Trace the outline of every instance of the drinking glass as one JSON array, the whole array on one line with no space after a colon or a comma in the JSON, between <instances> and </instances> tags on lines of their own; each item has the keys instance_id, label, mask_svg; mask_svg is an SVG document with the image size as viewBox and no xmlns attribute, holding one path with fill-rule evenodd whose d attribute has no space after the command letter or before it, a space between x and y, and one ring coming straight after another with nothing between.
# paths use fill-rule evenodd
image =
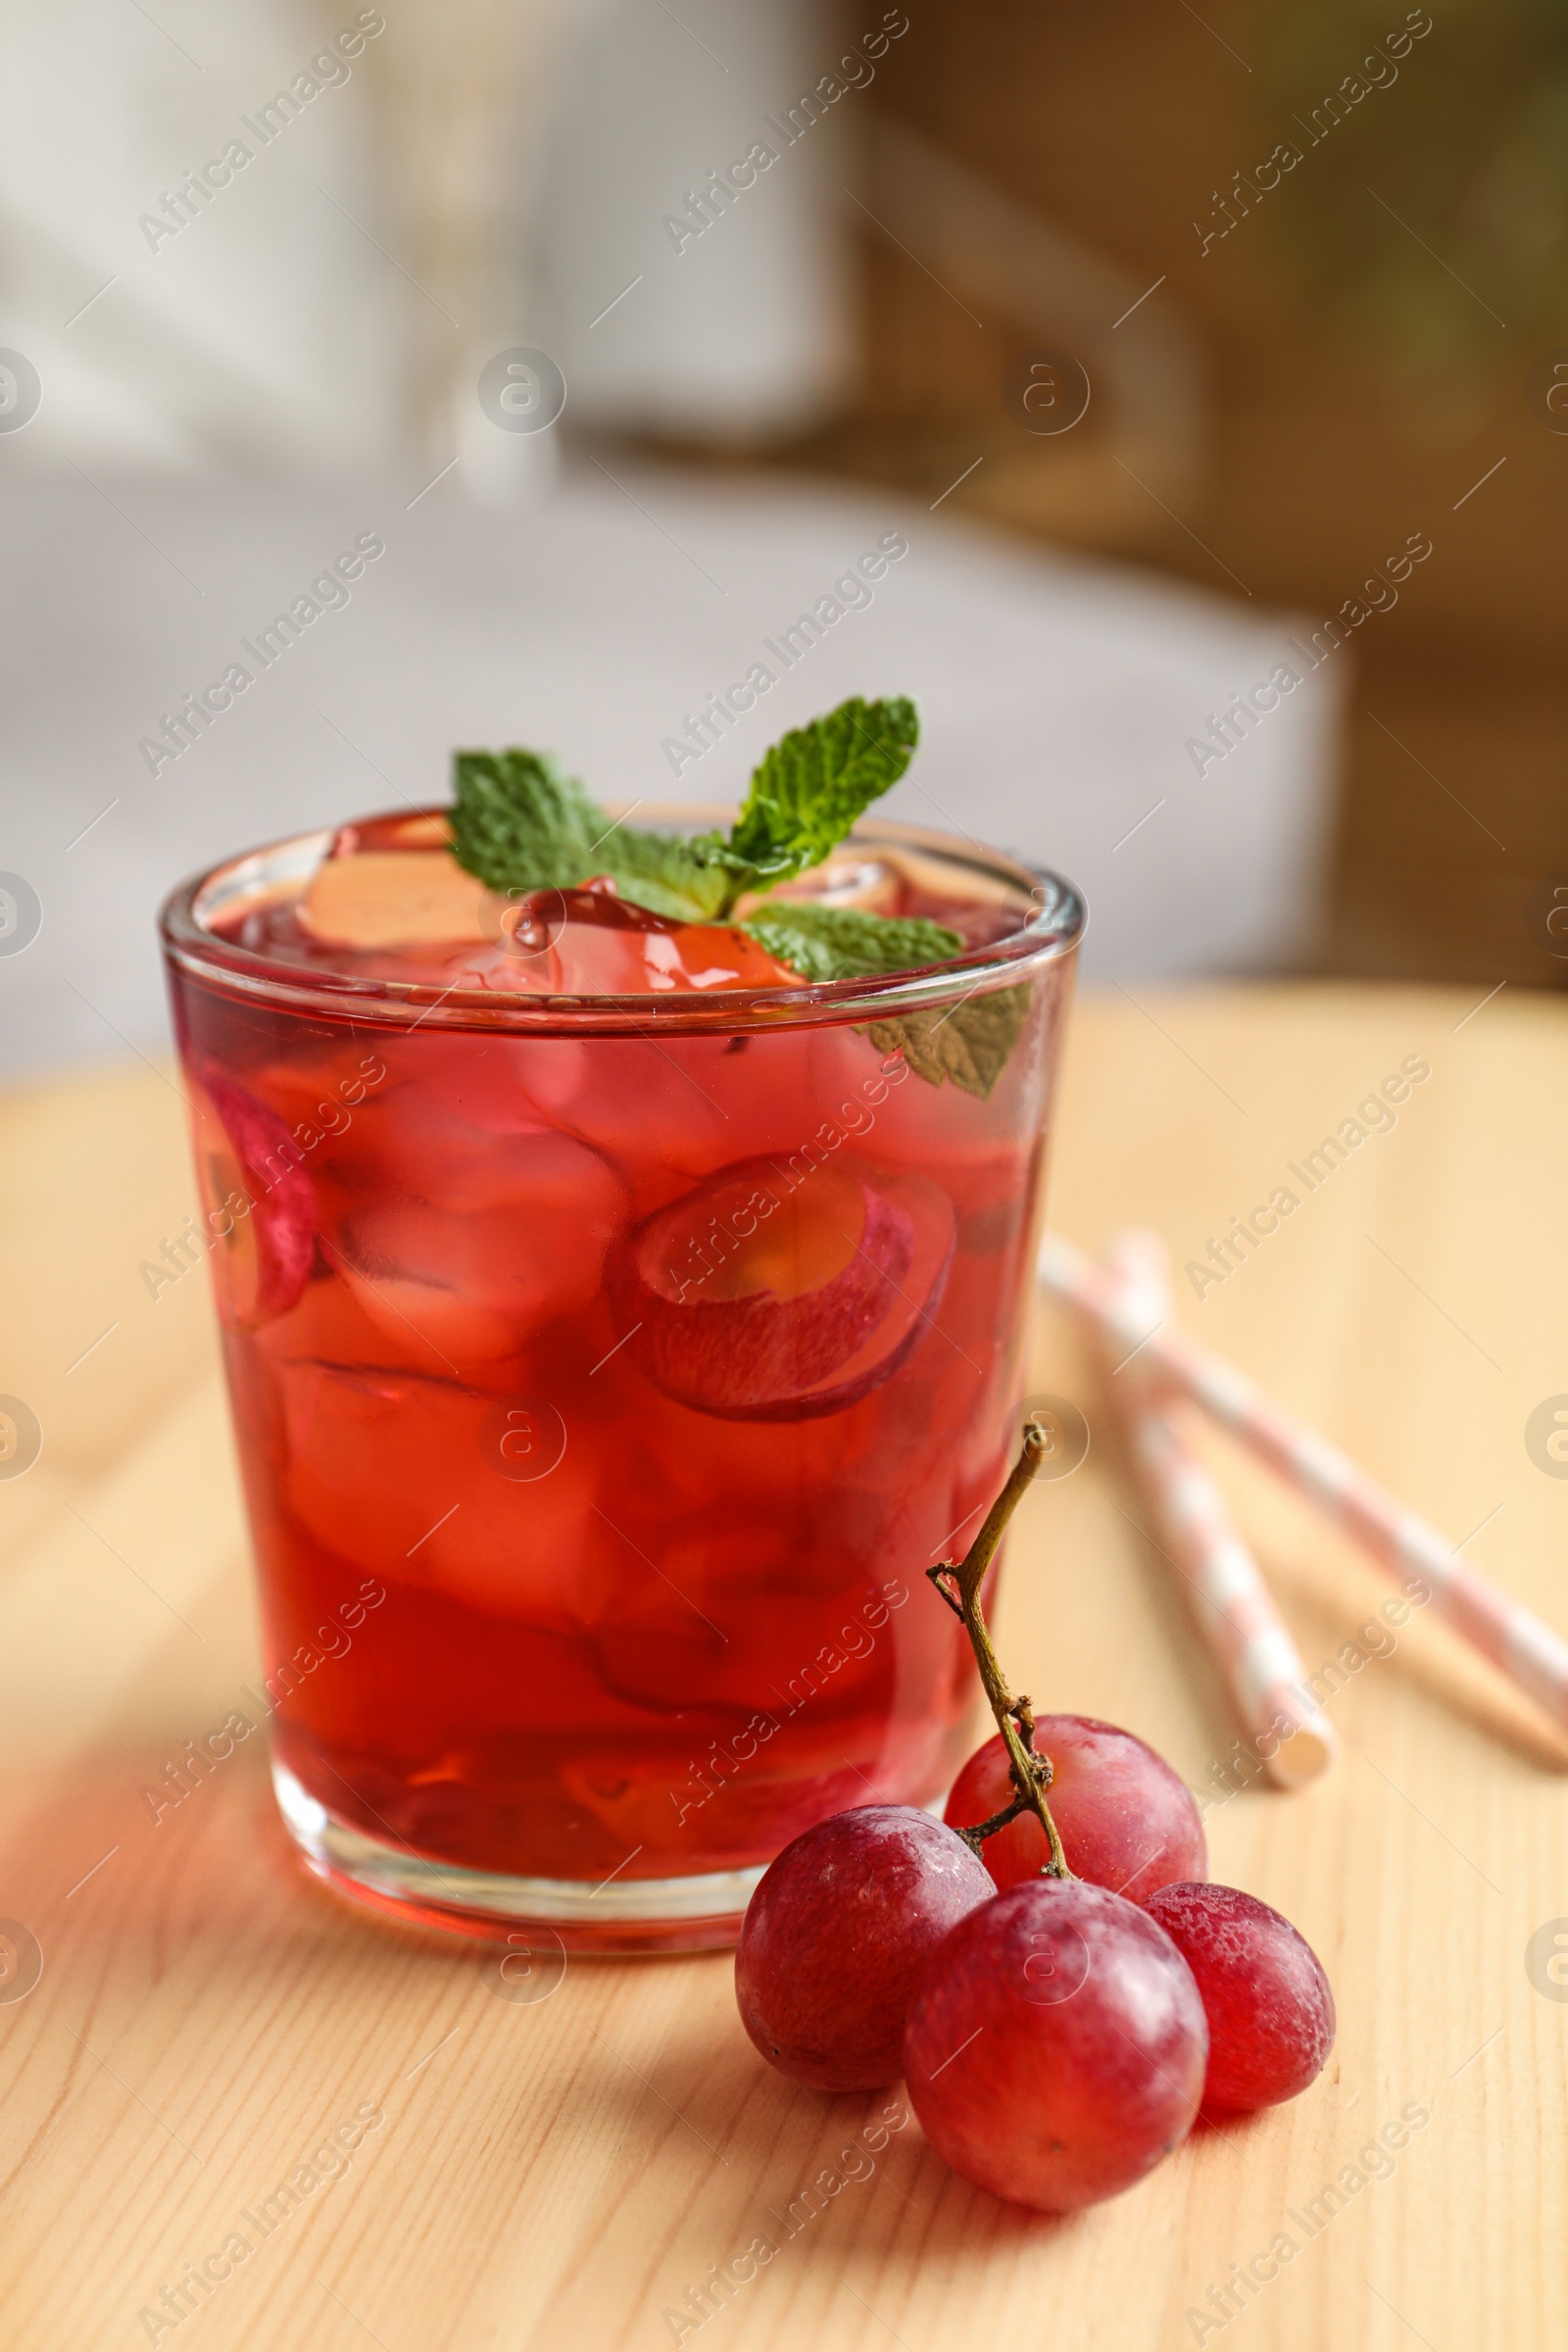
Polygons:
<instances>
[{"instance_id":1,"label":"drinking glass","mask_svg":"<svg viewBox=\"0 0 1568 2352\"><path fill-rule=\"evenodd\" d=\"M318 831L228 860L173 893L161 919L228 1383L259 1571L273 1778L284 1821L312 1868L345 1891L403 1916L498 1938L509 1926L578 1950L691 1949L731 1941L761 1868L799 1831L851 1804L938 1801L961 1759L976 1683L962 1633L924 1572L966 1544L1004 1476L1015 1434L1048 1118L1083 909L1070 885L947 836L866 819L840 858L894 858L987 913L988 943L935 969L812 985L599 997L409 983L270 955L253 916L297 895L335 842Z\"/></svg>"}]
</instances>

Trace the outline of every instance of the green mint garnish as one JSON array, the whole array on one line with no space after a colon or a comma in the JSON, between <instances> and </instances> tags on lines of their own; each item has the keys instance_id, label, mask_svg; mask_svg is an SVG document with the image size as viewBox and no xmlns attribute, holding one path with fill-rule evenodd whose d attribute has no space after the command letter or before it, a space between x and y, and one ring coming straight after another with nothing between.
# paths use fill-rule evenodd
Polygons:
<instances>
[{"instance_id":1,"label":"green mint garnish","mask_svg":"<svg viewBox=\"0 0 1568 2352\"><path fill-rule=\"evenodd\" d=\"M515 748L496 754L462 752L455 755L456 803L451 815L452 853L463 867L496 892L574 887L597 875L612 874L623 896L659 913L681 920L715 920L729 893L728 876L699 864L685 840L616 824L550 756Z\"/></svg>"},{"instance_id":2,"label":"green mint garnish","mask_svg":"<svg viewBox=\"0 0 1568 2352\"><path fill-rule=\"evenodd\" d=\"M623 896L662 914L688 919L725 920L744 894L789 880L829 855L867 807L902 776L919 737L915 708L906 697L873 703L855 698L771 746L754 774L745 807L728 835L707 834L688 840L615 824L552 758L528 750L456 754L456 805L452 815L453 854L465 868L497 892L572 887L598 874L612 874Z\"/></svg>"},{"instance_id":3,"label":"green mint garnish","mask_svg":"<svg viewBox=\"0 0 1568 2352\"><path fill-rule=\"evenodd\" d=\"M864 910L775 899L744 920L742 926L767 953L812 982L913 969L942 962L962 952L963 938L948 927L924 918L886 917Z\"/></svg>"},{"instance_id":4,"label":"green mint garnish","mask_svg":"<svg viewBox=\"0 0 1568 2352\"><path fill-rule=\"evenodd\" d=\"M868 1025L870 1040L885 1054L901 1049L911 1070L938 1087L947 1080L979 1099L988 1099L1019 1036L1028 1013L1031 992L1026 984L962 999L953 1008L914 1011Z\"/></svg>"},{"instance_id":5,"label":"green mint garnish","mask_svg":"<svg viewBox=\"0 0 1568 2352\"><path fill-rule=\"evenodd\" d=\"M612 877L622 898L677 921L727 922L744 895L767 891L821 862L850 832L859 815L903 775L919 739L918 713L906 697L867 702L857 696L771 746L755 771L744 807L731 830L687 838L641 829L612 818L552 757L524 749L455 755L456 803L451 815L452 853L463 867L497 893L571 888L601 874ZM961 935L934 921L774 899L740 925L777 959L812 983L938 965L962 951ZM1016 987L961 1000L955 1007L908 1013L870 1024L868 1035L881 1052L901 1051L920 1078L988 1098L1027 1017L1030 990Z\"/></svg>"},{"instance_id":6,"label":"green mint garnish","mask_svg":"<svg viewBox=\"0 0 1568 2352\"><path fill-rule=\"evenodd\" d=\"M766 752L753 776L746 803L726 841L710 836L694 845L698 858L737 876L741 889L757 889L783 882L819 863L847 835L865 809L903 776L919 739L918 717L912 701L900 697L868 704L857 696L801 729L792 730Z\"/></svg>"}]
</instances>

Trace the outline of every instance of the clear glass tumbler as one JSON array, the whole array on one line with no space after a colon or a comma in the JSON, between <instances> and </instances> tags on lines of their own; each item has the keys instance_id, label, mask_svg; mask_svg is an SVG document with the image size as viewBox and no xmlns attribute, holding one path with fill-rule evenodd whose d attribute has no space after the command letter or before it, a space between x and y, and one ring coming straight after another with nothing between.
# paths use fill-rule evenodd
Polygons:
<instances>
[{"instance_id":1,"label":"clear glass tumbler","mask_svg":"<svg viewBox=\"0 0 1568 2352\"><path fill-rule=\"evenodd\" d=\"M317 832L228 861L172 894L162 926L237 1436L260 1572L273 1772L284 1820L314 1869L345 1890L402 1915L494 1937L520 1922L574 1949L694 1948L731 1941L761 1868L801 1829L852 1803L934 1801L961 1760L975 1682L961 1633L923 1572L965 1541L1003 1479L1015 1431L1048 1115L1083 909L1071 886L943 836L866 820L843 856L896 856L988 911L987 944L930 971L798 987L595 998L413 984L278 959L250 918L300 892L335 839Z\"/></svg>"}]
</instances>

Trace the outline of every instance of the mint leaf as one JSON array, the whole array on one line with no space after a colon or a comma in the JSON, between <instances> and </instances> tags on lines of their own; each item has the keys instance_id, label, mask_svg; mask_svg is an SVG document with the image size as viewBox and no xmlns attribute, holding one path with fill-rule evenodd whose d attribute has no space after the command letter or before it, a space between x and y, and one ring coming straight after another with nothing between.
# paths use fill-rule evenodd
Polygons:
<instances>
[{"instance_id":1,"label":"mint leaf","mask_svg":"<svg viewBox=\"0 0 1568 2352\"><path fill-rule=\"evenodd\" d=\"M573 887L599 874L612 874L624 898L675 919L712 919L727 897L727 877L703 867L685 840L616 824L552 757L521 748L495 753L461 752L455 755L456 803L451 815L452 849L458 862L490 888L502 892Z\"/></svg>"},{"instance_id":2,"label":"mint leaf","mask_svg":"<svg viewBox=\"0 0 1568 2352\"><path fill-rule=\"evenodd\" d=\"M911 1069L930 1084L940 1086L947 1080L979 1099L988 1099L1024 1026L1032 993L1026 984L964 999L952 1008L919 1010L868 1025L871 1040L884 1054L902 1050Z\"/></svg>"},{"instance_id":3,"label":"mint leaf","mask_svg":"<svg viewBox=\"0 0 1568 2352\"><path fill-rule=\"evenodd\" d=\"M958 933L926 918L886 917L866 910L771 900L740 925L771 955L810 981L826 981L938 964L960 953L964 943Z\"/></svg>"},{"instance_id":4,"label":"mint leaf","mask_svg":"<svg viewBox=\"0 0 1568 2352\"><path fill-rule=\"evenodd\" d=\"M459 863L492 889L505 892L522 877L537 887L568 887L583 879L587 850L606 822L577 780L566 775L552 757L517 748L497 754L458 752L454 758L456 802L451 818L452 847Z\"/></svg>"},{"instance_id":5,"label":"mint leaf","mask_svg":"<svg viewBox=\"0 0 1568 2352\"><path fill-rule=\"evenodd\" d=\"M689 840L614 822L551 756L524 749L455 754L456 802L451 815L452 853L466 871L500 893L572 887L600 874L611 874L624 898L677 920L725 920L745 892L781 883L822 860L848 833L864 808L903 775L919 736L914 705L903 697L871 703L855 697L772 746L755 772L746 804L727 839L714 831ZM923 942L911 941L906 961L932 961ZM900 968L877 960L846 969Z\"/></svg>"},{"instance_id":6,"label":"mint leaf","mask_svg":"<svg viewBox=\"0 0 1568 2352\"><path fill-rule=\"evenodd\" d=\"M919 738L918 717L912 701L897 697L868 704L856 696L805 727L790 731L764 755L753 777L748 798L726 843L710 837L698 845L698 856L738 877L765 885L787 880L818 862L848 834L860 813L903 776Z\"/></svg>"},{"instance_id":7,"label":"mint leaf","mask_svg":"<svg viewBox=\"0 0 1568 2352\"><path fill-rule=\"evenodd\" d=\"M656 912L683 920L713 921L722 919L729 894L725 875L698 861L688 839L619 824L594 849L591 872L612 874L623 897Z\"/></svg>"}]
</instances>

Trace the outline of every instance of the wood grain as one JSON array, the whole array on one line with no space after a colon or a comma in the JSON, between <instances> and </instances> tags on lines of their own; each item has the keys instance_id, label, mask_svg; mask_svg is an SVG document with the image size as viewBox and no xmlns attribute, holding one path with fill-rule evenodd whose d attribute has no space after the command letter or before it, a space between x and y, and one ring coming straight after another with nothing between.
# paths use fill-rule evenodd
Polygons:
<instances>
[{"instance_id":1,"label":"wood grain","mask_svg":"<svg viewBox=\"0 0 1568 2352\"><path fill-rule=\"evenodd\" d=\"M1139 2190L1067 2225L1002 2208L944 2171L896 2093L833 2101L791 2088L756 2059L735 2018L727 1959L573 1963L546 2001L502 1999L471 1950L371 1925L302 1877L276 1822L256 1742L155 1826L139 1791L187 1739L220 1722L257 1662L244 1534L201 1273L150 1299L136 1273L192 1203L175 1093L150 1068L27 1090L0 1103L1 1387L39 1412L45 1452L27 1477L1 1483L0 1911L37 1937L45 1970L27 1998L0 2005L0 2304L15 2352L95 2352L153 2340L139 2313L239 2230L254 2250L163 2342L232 2352L656 2347L677 2340L666 2314L760 2236L779 2248L684 2343L953 2352L1006 2342L1151 2352L1192 2343L1515 2352L1568 2336L1563 2242L1567 2007L1526 1977L1527 1941L1568 1909L1567 1750L1500 1681L1419 1616L1330 1701L1345 1760L1304 1794L1238 1793L1207 1816L1214 1868L1288 1910L1325 1958L1340 2000L1340 2039L1326 2078L1291 2108L1193 2139ZM1055 1150L1053 1220L1091 1248L1132 1218L1158 1225L1182 1266L1410 1054L1433 1074L1248 1263L1180 1312L1459 1541L1473 1560L1560 1626L1568 1483L1542 1475L1522 1444L1528 1412L1568 1384L1568 1266L1560 1241L1563 1016L1546 1001L1420 993L1296 988L1090 999L1077 1014ZM1069 1328L1041 1317L1034 1382L1083 1402L1095 1439L1084 1468L1027 1498L1013 1543L998 1632L1010 1672L1042 1704L1102 1714L1144 1733L1202 1790L1239 1732L1165 1564L1147 1540L1102 1398ZM1342 1543L1216 1442L1211 1454L1310 1664L1333 1660L1387 1589ZM246 2219L360 2109L359 2140L265 2235ZM1217 2323L1208 2294L1284 2233L1297 2250ZM1406 2107L1428 2114L1382 2179L1342 2172ZM841 2185L788 2234L789 2205L827 2166ZM1312 2228L1309 2202L1338 2179L1345 2204Z\"/></svg>"}]
</instances>

